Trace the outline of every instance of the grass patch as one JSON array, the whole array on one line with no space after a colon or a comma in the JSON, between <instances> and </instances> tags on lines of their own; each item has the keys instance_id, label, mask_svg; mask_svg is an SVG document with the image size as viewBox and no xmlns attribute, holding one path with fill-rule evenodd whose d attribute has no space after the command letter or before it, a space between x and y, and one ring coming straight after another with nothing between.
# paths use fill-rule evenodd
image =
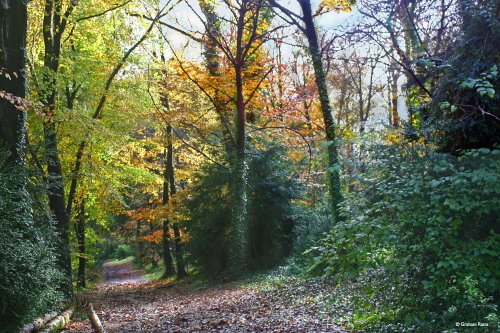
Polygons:
<instances>
[{"instance_id":1,"label":"grass patch","mask_svg":"<svg viewBox=\"0 0 500 333\"><path fill-rule=\"evenodd\" d=\"M134 263L135 257L133 256L129 256L129 257L122 259L115 259L104 263L103 266L109 266L122 265L130 263Z\"/></svg>"}]
</instances>

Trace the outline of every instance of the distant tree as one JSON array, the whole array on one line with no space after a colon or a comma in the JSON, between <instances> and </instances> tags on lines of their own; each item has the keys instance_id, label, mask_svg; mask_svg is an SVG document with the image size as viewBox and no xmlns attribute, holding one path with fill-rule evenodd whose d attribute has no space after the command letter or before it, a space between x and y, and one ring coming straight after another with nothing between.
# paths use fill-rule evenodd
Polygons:
<instances>
[{"instance_id":1,"label":"distant tree","mask_svg":"<svg viewBox=\"0 0 500 333\"><path fill-rule=\"evenodd\" d=\"M269 0L271 5L284 15L284 19L300 30L306 38L308 43L307 48L311 57L315 74L315 79L321 104L321 109L325 131L325 136L328 146L328 178L330 198L333 215L336 222L340 219L340 209L339 205L342 201L342 197L340 179L340 169L338 155L338 140L336 132L336 125L333 118L326 78L326 73L323 62L322 54L314 21L314 17L325 11L332 10L349 10L354 1L322 1L316 13L313 12L312 5L310 0L297 0L302 12L301 14L295 13L278 2L274 0Z\"/></svg>"},{"instance_id":2,"label":"distant tree","mask_svg":"<svg viewBox=\"0 0 500 333\"><path fill-rule=\"evenodd\" d=\"M265 0L251 1L247 0L236 3L225 0L221 3L227 10L229 17L218 17L213 3L208 1L200 1L201 6L205 19L200 18L205 28L206 40L204 44L207 67L212 77L219 76L217 65L217 52L222 53L228 69L226 79L230 74L232 78L231 87L232 91L224 91L225 95L230 97L226 104L231 103L234 107L234 128L223 133L226 144L230 142L232 147L229 158L234 172L234 182L231 190L233 202L232 207L232 248L229 252L229 268L236 274L247 269L249 260L247 201L248 171L246 147L246 126L249 107L249 103L255 96L262 83L270 71L265 73L261 71L263 66L259 61L261 47L266 40L269 34L270 11L265 6ZM210 82L206 81L202 84L198 84L210 98L218 112L222 113L228 107L223 107L220 99L221 95L219 90L212 96L209 91L213 89ZM222 33L217 22L224 22L230 30L229 35ZM221 116L222 125L229 127L225 117ZM229 134L232 138L229 142Z\"/></svg>"}]
</instances>

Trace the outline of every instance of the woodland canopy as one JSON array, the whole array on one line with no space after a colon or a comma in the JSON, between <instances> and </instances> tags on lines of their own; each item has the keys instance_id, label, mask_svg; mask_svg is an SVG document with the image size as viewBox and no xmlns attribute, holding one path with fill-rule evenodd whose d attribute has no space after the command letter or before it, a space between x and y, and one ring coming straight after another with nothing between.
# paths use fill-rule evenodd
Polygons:
<instances>
[{"instance_id":1,"label":"woodland canopy","mask_svg":"<svg viewBox=\"0 0 500 333\"><path fill-rule=\"evenodd\" d=\"M106 264L128 260L151 281L194 279L211 286L248 277L256 272L272 272L276 267L297 279L326 279L320 293L329 300L321 306L329 320L345 329L367 332L462 332L455 323L482 323L493 331L499 328L500 230L500 121L499 98L500 3L490 0L2 0L0 10L0 331L10 332L51 311L65 309L103 280Z\"/></svg>"}]
</instances>

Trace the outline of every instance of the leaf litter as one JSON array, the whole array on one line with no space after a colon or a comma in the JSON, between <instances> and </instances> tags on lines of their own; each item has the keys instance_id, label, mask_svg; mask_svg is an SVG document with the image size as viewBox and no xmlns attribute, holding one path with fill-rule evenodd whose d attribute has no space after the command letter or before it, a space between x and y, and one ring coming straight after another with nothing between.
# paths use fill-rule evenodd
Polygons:
<instances>
[{"instance_id":1,"label":"leaf litter","mask_svg":"<svg viewBox=\"0 0 500 333\"><path fill-rule=\"evenodd\" d=\"M258 332L270 332L274 333L291 332L317 333L330 332L351 332L334 322L332 315L328 311L331 286L319 279L306 280L295 278L273 278L269 276L248 281L226 283L199 289L195 280L187 279L179 281L163 280L155 282L139 281L128 283L106 283L99 285L92 291L88 292L85 296L92 303L107 332L159 332L186 333L225 332L229 333ZM88 319L83 316L69 324L63 332L69 333L84 332L92 332Z\"/></svg>"}]
</instances>

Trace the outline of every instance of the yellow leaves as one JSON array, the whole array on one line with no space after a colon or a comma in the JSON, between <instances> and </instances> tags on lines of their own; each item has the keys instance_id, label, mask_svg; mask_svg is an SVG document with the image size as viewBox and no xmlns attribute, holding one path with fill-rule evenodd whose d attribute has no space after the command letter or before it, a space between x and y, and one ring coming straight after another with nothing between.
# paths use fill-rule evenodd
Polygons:
<instances>
[{"instance_id":1,"label":"yellow leaves","mask_svg":"<svg viewBox=\"0 0 500 333\"><path fill-rule=\"evenodd\" d=\"M352 10L352 6L356 5L356 0L323 0L320 4L317 11L316 10L316 15L318 15L322 14L326 12L334 11L338 13L341 12L349 12Z\"/></svg>"},{"instance_id":2,"label":"yellow leaves","mask_svg":"<svg viewBox=\"0 0 500 333\"><path fill-rule=\"evenodd\" d=\"M348 127L346 126L340 131L342 139L354 139L358 134L352 127Z\"/></svg>"},{"instance_id":3,"label":"yellow leaves","mask_svg":"<svg viewBox=\"0 0 500 333\"><path fill-rule=\"evenodd\" d=\"M186 198L190 194L189 190L185 189L185 190L179 192L169 198L169 203L165 206L167 216L171 221L175 223L177 221L185 220L189 218L186 209L184 205Z\"/></svg>"},{"instance_id":4,"label":"yellow leaves","mask_svg":"<svg viewBox=\"0 0 500 333\"><path fill-rule=\"evenodd\" d=\"M404 137L401 133L395 132L389 132L384 138L388 143L392 144L396 144L400 143L404 141Z\"/></svg>"}]
</instances>

